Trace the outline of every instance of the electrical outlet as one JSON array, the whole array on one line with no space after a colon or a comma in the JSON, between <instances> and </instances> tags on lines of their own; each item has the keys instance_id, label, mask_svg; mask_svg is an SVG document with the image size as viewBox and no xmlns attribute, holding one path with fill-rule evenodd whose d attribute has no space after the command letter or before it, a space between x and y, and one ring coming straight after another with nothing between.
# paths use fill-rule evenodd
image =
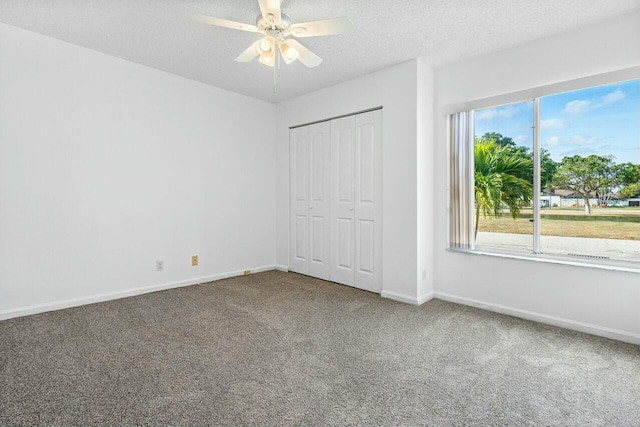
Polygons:
<instances>
[{"instance_id":1,"label":"electrical outlet","mask_svg":"<svg viewBox=\"0 0 640 427\"><path fill-rule=\"evenodd\" d=\"M192 256L192 266L198 266L198 257L199 256L196 255Z\"/></svg>"},{"instance_id":2,"label":"electrical outlet","mask_svg":"<svg viewBox=\"0 0 640 427\"><path fill-rule=\"evenodd\" d=\"M244 275L248 275L251 274L251 270L244 270Z\"/></svg>"},{"instance_id":3,"label":"electrical outlet","mask_svg":"<svg viewBox=\"0 0 640 427\"><path fill-rule=\"evenodd\" d=\"M156 271L163 271L164 267L164 262L162 261L156 261Z\"/></svg>"}]
</instances>

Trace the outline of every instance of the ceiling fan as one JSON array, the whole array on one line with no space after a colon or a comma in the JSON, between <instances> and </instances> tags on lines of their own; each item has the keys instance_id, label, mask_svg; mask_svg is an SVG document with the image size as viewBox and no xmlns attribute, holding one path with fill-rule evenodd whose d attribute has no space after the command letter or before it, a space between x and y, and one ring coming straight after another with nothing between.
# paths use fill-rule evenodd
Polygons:
<instances>
[{"instance_id":1,"label":"ceiling fan","mask_svg":"<svg viewBox=\"0 0 640 427\"><path fill-rule=\"evenodd\" d=\"M270 67L279 66L280 56L288 65L297 59L307 67L312 68L321 64L322 59L295 39L300 38L340 34L348 30L354 25L348 17L344 17L301 23L293 23L292 19L281 12L281 0L257 0L262 14L257 17L256 25L246 24L219 18L198 14L192 16L195 21L221 27L263 34L265 36L255 42L234 60L241 62L249 62L258 57L260 63Z\"/></svg>"}]
</instances>

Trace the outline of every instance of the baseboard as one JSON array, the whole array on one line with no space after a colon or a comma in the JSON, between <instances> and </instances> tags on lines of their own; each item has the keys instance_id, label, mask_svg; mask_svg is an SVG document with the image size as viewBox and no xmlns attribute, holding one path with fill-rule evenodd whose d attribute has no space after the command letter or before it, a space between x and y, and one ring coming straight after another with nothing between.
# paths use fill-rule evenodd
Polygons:
<instances>
[{"instance_id":1,"label":"baseboard","mask_svg":"<svg viewBox=\"0 0 640 427\"><path fill-rule=\"evenodd\" d=\"M432 291L427 293L422 295L423 296L418 297L417 301L418 301L417 305L421 305L433 299L434 297L434 292Z\"/></svg>"},{"instance_id":2,"label":"baseboard","mask_svg":"<svg viewBox=\"0 0 640 427\"><path fill-rule=\"evenodd\" d=\"M289 268L286 266L279 265L275 265L274 268L276 270L284 272L289 272Z\"/></svg>"},{"instance_id":3,"label":"baseboard","mask_svg":"<svg viewBox=\"0 0 640 427\"><path fill-rule=\"evenodd\" d=\"M18 317L26 316L51 311L118 299L154 292L199 284L244 275L245 270L236 271L188 279L183 281L179 281L156 285L134 288L118 291L70 299L48 303L34 305L0 311L0 321ZM255 273L277 269L277 266L264 266L260 267L248 268L252 273Z\"/></svg>"},{"instance_id":4,"label":"baseboard","mask_svg":"<svg viewBox=\"0 0 640 427\"><path fill-rule=\"evenodd\" d=\"M483 309L494 312L564 328L633 344L640 345L640 334L633 333L568 319L538 313L487 302L454 295L439 292L435 292L434 297L442 300Z\"/></svg>"},{"instance_id":5,"label":"baseboard","mask_svg":"<svg viewBox=\"0 0 640 427\"><path fill-rule=\"evenodd\" d=\"M418 297L414 297L390 291L382 290L380 293L381 297L413 305L420 305L432 299L434 296L433 292L428 293Z\"/></svg>"}]
</instances>

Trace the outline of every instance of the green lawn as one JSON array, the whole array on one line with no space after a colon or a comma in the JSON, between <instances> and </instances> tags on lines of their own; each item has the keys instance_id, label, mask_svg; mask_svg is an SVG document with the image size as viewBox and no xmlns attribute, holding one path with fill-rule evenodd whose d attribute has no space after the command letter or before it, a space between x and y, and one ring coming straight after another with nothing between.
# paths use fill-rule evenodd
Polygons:
<instances>
[{"instance_id":1,"label":"green lawn","mask_svg":"<svg viewBox=\"0 0 640 427\"><path fill-rule=\"evenodd\" d=\"M541 234L549 236L581 237L611 239L640 240L640 208L592 208L592 215L585 215L583 209L569 208L543 208L541 212ZM486 217L480 217L479 226L479 232L492 232L522 234L533 234L533 225L530 220L533 216L531 210L523 210L519 218L514 220L508 211L503 212L502 217L498 218Z\"/></svg>"}]
</instances>

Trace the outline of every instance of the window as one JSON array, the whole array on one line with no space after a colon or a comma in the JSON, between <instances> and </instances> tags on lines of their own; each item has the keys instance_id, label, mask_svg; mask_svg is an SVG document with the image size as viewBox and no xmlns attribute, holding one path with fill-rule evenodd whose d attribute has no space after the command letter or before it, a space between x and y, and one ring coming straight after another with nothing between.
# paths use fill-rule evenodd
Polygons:
<instances>
[{"instance_id":1,"label":"window","mask_svg":"<svg viewBox=\"0 0 640 427\"><path fill-rule=\"evenodd\" d=\"M587 261L592 264L640 263L640 127L640 79L539 97L525 101L459 113L450 117L450 248L509 254L537 254L536 257Z\"/></svg>"},{"instance_id":2,"label":"window","mask_svg":"<svg viewBox=\"0 0 640 427\"><path fill-rule=\"evenodd\" d=\"M533 180L534 100L476 111L474 115L474 126L475 130L474 145L474 235L476 245L514 250L533 251L533 224L532 220Z\"/></svg>"}]
</instances>

